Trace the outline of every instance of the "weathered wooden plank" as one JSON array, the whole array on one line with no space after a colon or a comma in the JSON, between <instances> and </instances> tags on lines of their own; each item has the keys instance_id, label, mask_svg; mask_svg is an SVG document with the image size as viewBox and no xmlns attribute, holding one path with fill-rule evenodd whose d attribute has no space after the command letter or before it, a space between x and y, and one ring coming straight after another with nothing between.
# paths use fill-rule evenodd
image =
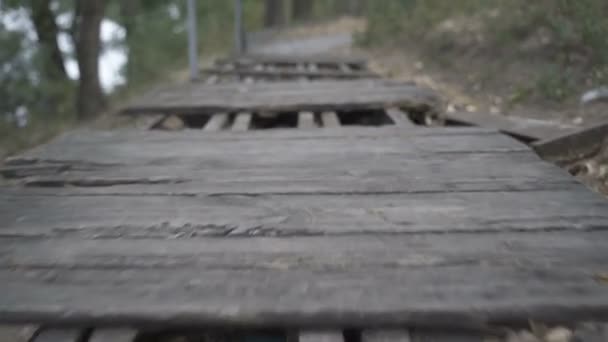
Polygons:
<instances>
[{"instance_id":1,"label":"weathered wooden plank","mask_svg":"<svg viewBox=\"0 0 608 342\"><path fill-rule=\"evenodd\" d=\"M227 113L219 113L210 117L209 121L206 124L203 129L204 131L208 132L212 132L219 131L225 128L228 124L229 118L229 114Z\"/></svg>"},{"instance_id":2,"label":"weathered wooden plank","mask_svg":"<svg viewBox=\"0 0 608 342\"><path fill-rule=\"evenodd\" d=\"M484 336L478 333L471 332L453 331L431 330L427 330L413 329L411 342L485 342Z\"/></svg>"},{"instance_id":3,"label":"weathered wooden plank","mask_svg":"<svg viewBox=\"0 0 608 342\"><path fill-rule=\"evenodd\" d=\"M137 330L128 328L98 328L93 330L89 339L88 342L133 342L137 339L138 332Z\"/></svg>"},{"instance_id":4,"label":"weathered wooden plank","mask_svg":"<svg viewBox=\"0 0 608 342\"><path fill-rule=\"evenodd\" d=\"M491 115L487 113L477 112L455 112L453 113L446 113L446 117L450 120L494 129L516 136L531 140L542 140L554 138L560 135L572 133L578 129L574 126L555 122L512 116Z\"/></svg>"},{"instance_id":5,"label":"weathered wooden plank","mask_svg":"<svg viewBox=\"0 0 608 342\"><path fill-rule=\"evenodd\" d=\"M544 158L555 162L566 161L572 161L584 158L597 152L608 137L608 122L580 130L576 132L551 139L540 141L532 145L536 152Z\"/></svg>"},{"instance_id":6,"label":"weathered wooden plank","mask_svg":"<svg viewBox=\"0 0 608 342\"><path fill-rule=\"evenodd\" d=\"M397 127L406 128L414 128L415 126L408 117L406 113L405 113L398 108L388 108L385 112Z\"/></svg>"},{"instance_id":7,"label":"weathered wooden plank","mask_svg":"<svg viewBox=\"0 0 608 342\"><path fill-rule=\"evenodd\" d=\"M263 64L284 65L294 65L300 63L313 63L319 65L331 65L346 64L353 67L362 68L366 67L367 62L364 58L344 56L316 55L298 56L300 55L283 55L255 54L257 55L240 56L235 58L219 59L215 63L220 65L224 64L233 63L242 66L246 66L263 63Z\"/></svg>"},{"instance_id":8,"label":"weathered wooden plank","mask_svg":"<svg viewBox=\"0 0 608 342\"><path fill-rule=\"evenodd\" d=\"M329 330L327 331L300 331L299 336L298 342L344 342L344 338L341 330Z\"/></svg>"},{"instance_id":9,"label":"weathered wooden plank","mask_svg":"<svg viewBox=\"0 0 608 342\"><path fill-rule=\"evenodd\" d=\"M34 335L31 342L84 342L83 339L85 337L86 331L85 329L78 329L74 328L70 329L48 328L43 328Z\"/></svg>"},{"instance_id":10,"label":"weathered wooden plank","mask_svg":"<svg viewBox=\"0 0 608 342\"><path fill-rule=\"evenodd\" d=\"M315 121L314 114L313 112L300 112L298 115L298 128L301 129L312 129L317 127L317 125Z\"/></svg>"},{"instance_id":11,"label":"weathered wooden plank","mask_svg":"<svg viewBox=\"0 0 608 342\"><path fill-rule=\"evenodd\" d=\"M410 342L410 334L407 329L403 329L399 330L395 329L396 330L364 330L361 335L361 342Z\"/></svg>"},{"instance_id":12,"label":"weathered wooden plank","mask_svg":"<svg viewBox=\"0 0 608 342\"><path fill-rule=\"evenodd\" d=\"M248 130L251 124L252 118L252 114L248 112L243 112L236 114L231 130L237 132L243 132Z\"/></svg>"},{"instance_id":13,"label":"weathered wooden plank","mask_svg":"<svg viewBox=\"0 0 608 342\"><path fill-rule=\"evenodd\" d=\"M528 154L511 153L496 156L491 154L441 155L421 154L416 156L395 154L392 159L377 159L372 163L374 153L365 153L323 154L314 159L315 152L303 153L274 157L271 151L264 153L242 153L236 152L226 159L219 152L199 159L195 156L169 159L145 159L128 161L136 164L117 166L106 166L81 170L73 170L52 174L27 170L15 175L24 184L31 186L67 186L88 187L91 193L124 193L129 190L138 193L179 193L183 191L190 194L252 194L275 193L325 194L358 193L399 193L481 191L521 191L570 189L580 185L563 170L545 164L535 156ZM509 167L515 163L523 166L514 169ZM112 189L102 190L101 186L112 186Z\"/></svg>"},{"instance_id":14,"label":"weathered wooden plank","mask_svg":"<svg viewBox=\"0 0 608 342\"><path fill-rule=\"evenodd\" d=\"M152 92L137 100L122 111L127 114L176 113L183 115L208 115L218 112L255 111L287 112L298 111L315 111L347 109L376 109L388 106L395 106L419 112L440 111L441 102L435 91L410 84L400 84L388 82L380 82L342 81L337 87L335 82L311 82L310 87L282 82L271 83L278 86L272 87L267 83L260 86L256 84L234 86L218 85L209 85L198 83L192 83Z\"/></svg>"},{"instance_id":15,"label":"weathered wooden plank","mask_svg":"<svg viewBox=\"0 0 608 342\"><path fill-rule=\"evenodd\" d=\"M302 64L300 69L289 70L285 69L272 71L266 70L241 69L231 70L227 70L220 68L210 68L203 70L204 74L215 76L227 76L250 77L258 79L292 79L302 77L313 79L346 79L379 78L378 74L366 71L354 71L348 72L329 70L320 70L312 68L305 68Z\"/></svg>"},{"instance_id":16,"label":"weathered wooden plank","mask_svg":"<svg viewBox=\"0 0 608 342\"><path fill-rule=\"evenodd\" d=\"M394 234L472 232L525 231L531 232L579 230L583 231L606 228L608 217L607 203L599 196L579 188L573 191L506 192L498 194L490 192L451 193L424 193L405 195L258 195L254 196L228 195L205 197L146 195L117 196L113 195L79 196L77 192L68 196L27 194L28 190L22 190L17 194L3 194L1 198L4 204L0 209L0 215L3 219L2 235L22 234L36 236L61 236L72 231L85 236L112 236L116 234L127 236L170 236L175 233L193 231L201 236L230 234L235 236L260 235L278 236L309 235L334 235L379 233Z\"/></svg>"},{"instance_id":17,"label":"weathered wooden plank","mask_svg":"<svg viewBox=\"0 0 608 342\"><path fill-rule=\"evenodd\" d=\"M374 152L377 159L378 152L417 155L421 153L505 153L530 151L527 147L510 138L502 136L497 133L450 130L439 130L444 135L420 135L418 129L407 133L393 127L389 127L382 129L351 129L347 130L333 129L304 131L294 130L275 130L267 132L253 132L245 134L236 134L232 132L198 135L193 132L180 132L169 135L158 132L115 131L111 132L82 132L64 135L49 144L38 147L20 156L7 159L8 165L35 164L46 162L59 161L64 165L66 160L81 164L101 166L121 164L134 164L136 160L146 161L178 157L214 155L219 150L230 149L234 152L249 153L266 153L271 150L275 154L290 151L301 153L316 153L324 151L328 153L361 152ZM276 139L280 139L281 144L271 143Z\"/></svg>"},{"instance_id":18,"label":"weathered wooden plank","mask_svg":"<svg viewBox=\"0 0 608 342\"><path fill-rule=\"evenodd\" d=\"M324 128L336 128L341 126L339 119L336 113L334 112L322 112L321 115L321 120Z\"/></svg>"},{"instance_id":19,"label":"weathered wooden plank","mask_svg":"<svg viewBox=\"0 0 608 342\"><path fill-rule=\"evenodd\" d=\"M0 290L4 295L0 300L0 321L32 320L59 323L106 323L111 322L201 325L232 324L314 327L432 324L436 327L469 327L474 325L524 323L530 319L546 322L588 319L592 316L603 317L608 313L608 294L604 283L597 281L597 274L607 267L608 251L605 246L607 232L534 234L432 234L413 236L383 235L279 239L275 238L238 239L171 239L162 241L109 239L94 240L50 239L0 239Z\"/></svg>"}]
</instances>

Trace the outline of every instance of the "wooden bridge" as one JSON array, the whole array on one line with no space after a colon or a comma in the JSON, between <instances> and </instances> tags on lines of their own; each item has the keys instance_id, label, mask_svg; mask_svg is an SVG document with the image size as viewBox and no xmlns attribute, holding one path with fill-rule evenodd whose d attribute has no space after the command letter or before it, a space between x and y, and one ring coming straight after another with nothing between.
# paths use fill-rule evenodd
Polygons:
<instances>
[{"instance_id":1,"label":"wooden bridge","mask_svg":"<svg viewBox=\"0 0 608 342\"><path fill-rule=\"evenodd\" d=\"M362 61L301 59L224 61L244 82L224 81L232 73L218 72L213 80L156 90L127 106L122 115L155 116L149 130L76 131L8 160L2 172L9 184L0 189L0 323L39 325L34 341L161 341L163 337L204 332L208 341L230 328L229 338L243 336L292 341L481 341L486 337L502 337L504 327L521 327L531 321L566 324L607 319L608 313L608 202L573 179L567 172L541 160L530 147L494 129L465 126L445 126L438 95L414 84L390 82L362 76L368 72ZM281 80L303 63L311 75L326 67L345 74L361 73L349 80L315 80ZM574 331L588 341L605 341L607 330L586 331ZM180 131L163 132L163 122L172 119L181 121ZM254 68L277 74L270 77L249 72Z\"/></svg>"}]
</instances>

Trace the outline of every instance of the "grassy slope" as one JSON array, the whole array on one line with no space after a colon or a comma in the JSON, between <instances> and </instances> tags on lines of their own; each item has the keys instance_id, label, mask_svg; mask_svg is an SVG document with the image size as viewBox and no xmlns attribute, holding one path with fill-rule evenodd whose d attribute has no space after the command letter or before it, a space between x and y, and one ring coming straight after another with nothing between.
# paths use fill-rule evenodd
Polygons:
<instances>
[{"instance_id":1,"label":"grassy slope","mask_svg":"<svg viewBox=\"0 0 608 342\"><path fill-rule=\"evenodd\" d=\"M605 118L603 106L597 109L579 108L578 101L581 92L608 82L608 23L605 19L608 8L608 3L603 0L541 0L532 2L523 0L464 0L454 1L432 0L395 0L375 3L369 15L369 30L360 40L390 66L388 71L398 73L408 67L394 62L401 56L402 61L415 64L436 81L450 84L462 93L471 95L470 101L474 106L503 113L522 112L527 115L565 119L581 118L592 120Z\"/></svg>"}]
</instances>

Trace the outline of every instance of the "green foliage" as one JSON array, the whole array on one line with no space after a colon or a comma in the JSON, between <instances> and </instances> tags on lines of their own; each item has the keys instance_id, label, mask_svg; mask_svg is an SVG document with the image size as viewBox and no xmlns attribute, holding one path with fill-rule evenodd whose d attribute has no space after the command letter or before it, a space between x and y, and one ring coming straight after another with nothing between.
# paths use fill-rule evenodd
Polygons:
<instances>
[{"instance_id":1,"label":"green foliage","mask_svg":"<svg viewBox=\"0 0 608 342\"><path fill-rule=\"evenodd\" d=\"M608 1L604 0L456 0L452 1L438 0L385 0L371 2L368 13L368 30L359 40L361 44L374 45L396 44L400 42L413 43L438 62L465 55L485 56L493 64L500 62L509 63L514 60L531 61L540 66L529 80L540 96L553 101L563 101L578 91L577 87L604 84L608 79ZM453 32L445 32L451 24ZM478 42L477 36L484 37Z\"/></svg>"}]
</instances>

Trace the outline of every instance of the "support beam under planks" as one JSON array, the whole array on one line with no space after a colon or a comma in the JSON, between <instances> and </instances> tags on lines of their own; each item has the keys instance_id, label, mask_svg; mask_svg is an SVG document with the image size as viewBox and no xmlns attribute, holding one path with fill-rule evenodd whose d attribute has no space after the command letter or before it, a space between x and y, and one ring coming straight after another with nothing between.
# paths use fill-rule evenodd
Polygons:
<instances>
[{"instance_id":1,"label":"support beam under planks","mask_svg":"<svg viewBox=\"0 0 608 342\"><path fill-rule=\"evenodd\" d=\"M460 331L453 331L431 330L411 329L411 342L485 342L484 336L476 332Z\"/></svg>"},{"instance_id":2,"label":"support beam under planks","mask_svg":"<svg viewBox=\"0 0 608 342\"><path fill-rule=\"evenodd\" d=\"M385 110L386 113L396 126L404 128L414 128L415 126L409 118L409 116L404 112L398 108L389 108Z\"/></svg>"},{"instance_id":3,"label":"support beam under planks","mask_svg":"<svg viewBox=\"0 0 608 342\"><path fill-rule=\"evenodd\" d=\"M301 112L299 113L298 114L298 129L312 129L317 127L317 125L315 121L314 114L313 112Z\"/></svg>"},{"instance_id":4,"label":"support beam under planks","mask_svg":"<svg viewBox=\"0 0 608 342\"><path fill-rule=\"evenodd\" d=\"M128 328L122 328L118 329L116 328L112 329L108 328L104 328L100 329L96 329L92 332L88 342L134 342L136 339L138 334L137 330Z\"/></svg>"},{"instance_id":5,"label":"support beam under planks","mask_svg":"<svg viewBox=\"0 0 608 342\"><path fill-rule=\"evenodd\" d=\"M232 127L232 131L235 131L240 132L249 130L249 128L251 124L252 118L252 114L248 112L242 112L237 114L234 120Z\"/></svg>"},{"instance_id":6,"label":"support beam under planks","mask_svg":"<svg viewBox=\"0 0 608 342\"><path fill-rule=\"evenodd\" d=\"M229 114L227 113L219 113L212 116L203 128L204 131L209 132L219 131L223 129L228 125L229 119Z\"/></svg>"},{"instance_id":7,"label":"support beam under planks","mask_svg":"<svg viewBox=\"0 0 608 342\"><path fill-rule=\"evenodd\" d=\"M31 342L85 342L85 340L87 333L86 329L72 328L43 328L35 334L31 340Z\"/></svg>"},{"instance_id":8,"label":"support beam under planks","mask_svg":"<svg viewBox=\"0 0 608 342\"><path fill-rule=\"evenodd\" d=\"M317 331L301 331L299 334L298 342L345 342L344 337L342 331L338 330L328 330L326 331L321 330Z\"/></svg>"},{"instance_id":9,"label":"support beam under planks","mask_svg":"<svg viewBox=\"0 0 608 342\"><path fill-rule=\"evenodd\" d=\"M409 331L405 329L393 330L363 330L361 337L361 342L411 342Z\"/></svg>"},{"instance_id":10,"label":"support beam under planks","mask_svg":"<svg viewBox=\"0 0 608 342\"><path fill-rule=\"evenodd\" d=\"M321 115L321 119L323 127L328 128L333 128L340 127L341 125L338 116L335 112L322 112Z\"/></svg>"}]
</instances>

